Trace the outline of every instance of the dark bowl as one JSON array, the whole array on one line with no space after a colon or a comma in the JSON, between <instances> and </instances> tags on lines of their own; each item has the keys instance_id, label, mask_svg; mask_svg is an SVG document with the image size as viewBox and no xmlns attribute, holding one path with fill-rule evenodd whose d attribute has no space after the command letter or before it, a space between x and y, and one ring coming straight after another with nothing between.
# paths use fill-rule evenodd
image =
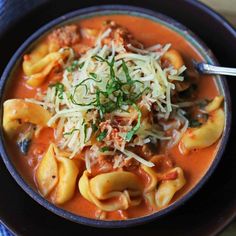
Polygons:
<instances>
[{"instance_id":1,"label":"dark bowl","mask_svg":"<svg viewBox=\"0 0 236 236\"><path fill-rule=\"evenodd\" d=\"M147 18L171 29L179 34L187 40L201 55L207 62L214 65L218 65L218 63L211 51L201 40L183 25L168 17L162 14L148 10L132 6L116 5L106 5L102 6L86 8L69 13L54 20L42 27L29 37L18 49L9 62L1 78L0 85L0 102L2 107L7 92L7 88L11 81L15 70L21 61L22 56L28 51L50 30L55 27L70 23L82 19L100 15L124 14ZM229 135L231 124L231 105L229 91L225 78L221 76L215 76L215 80L219 91L225 98L224 104L226 117L225 120L225 126L220 143L219 149L211 165L206 173L196 185L186 194L181 198L166 208L150 215L123 221L109 221L92 219L73 214L54 205L45 199L37 192L22 178L9 157L6 150L6 144L4 137L2 125L0 131L0 152L3 160L8 170L15 180L27 194L31 196L36 201L47 209L60 216L71 221L82 224L96 227L113 228L118 228L132 226L142 224L159 218L173 211L177 208L182 205L196 193L204 184L212 174L220 160L223 154ZM1 115L1 124L2 122L2 113Z\"/></svg>"}]
</instances>

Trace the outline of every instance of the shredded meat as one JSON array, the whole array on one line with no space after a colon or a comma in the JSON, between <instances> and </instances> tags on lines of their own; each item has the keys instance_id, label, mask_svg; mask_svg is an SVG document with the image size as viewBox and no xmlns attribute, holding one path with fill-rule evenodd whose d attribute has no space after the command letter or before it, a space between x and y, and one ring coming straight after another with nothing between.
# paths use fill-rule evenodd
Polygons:
<instances>
[{"instance_id":1,"label":"shredded meat","mask_svg":"<svg viewBox=\"0 0 236 236\"><path fill-rule=\"evenodd\" d=\"M79 42L80 38L79 30L78 26L73 24L73 25L64 26L53 31L48 37L49 41L52 41L56 43L59 47L72 46L77 43Z\"/></svg>"}]
</instances>

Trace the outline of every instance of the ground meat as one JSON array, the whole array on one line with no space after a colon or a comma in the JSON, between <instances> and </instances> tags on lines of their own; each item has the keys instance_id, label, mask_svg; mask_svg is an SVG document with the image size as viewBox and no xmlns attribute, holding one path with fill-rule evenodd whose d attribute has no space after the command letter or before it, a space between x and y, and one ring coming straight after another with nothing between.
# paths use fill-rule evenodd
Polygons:
<instances>
[{"instance_id":1,"label":"ground meat","mask_svg":"<svg viewBox=\"0 0 236 236\"><path fill-rule=\"evenodd\" d=\"M123 166L122 167L126 170L132 170L138 168L140 165L140 163L136 160L133 158L129 159L124 159L123 164L122 162Z\"/></svg>"},{"instance_id":2,"label":"ground meat","mask_svg":"<svg viewBox=\"0 0 236 236\"><path fill-rule=\"evenodd\" d=\"M49 41L52 41L56 43L59 47L72 46L77 43L79 42L80 38L79 30L78 26L73 24L73 25L64 26L53 31L48 37Z\"/></svg>"},{"instance_id":3,"label":"ground meat","mask_svg":"<svg viewBox=\"0 0 236 236\"><path fill-rule=\"evenodd\" d=\"M126 28L119 25L113 21L107 21L105 25L105 30L109 28L113 29L112 30L110 37L111 38L106 38L104 41L105 44L108 44L112 38L116 42L118 42L122 44L126 47L129 44L133 45L134 47L141 48L144 46L134 38L132 34Z\"/></svg>"},{"instance_id":4,"label":"ground meat","mask_svg":"<svg viewBox=\"0 0 236 236\"><path fill-rule=\"evenodd\" d=\"M150 161L154 163L155 165L154 169L155 169L156 172L161 173L165 173L174 167L174 164L170 157L165 155L159 154L161 155L155 155L152 157Z\"/></svg>"}]
</instances>

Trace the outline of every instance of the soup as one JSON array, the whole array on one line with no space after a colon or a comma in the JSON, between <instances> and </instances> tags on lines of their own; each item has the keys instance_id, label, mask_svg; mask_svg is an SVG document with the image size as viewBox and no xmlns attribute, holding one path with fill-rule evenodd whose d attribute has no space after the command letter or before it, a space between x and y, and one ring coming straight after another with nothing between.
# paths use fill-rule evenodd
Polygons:
<instances>
[{"instance_id":1,"label":"soup","mask_svg":"<svg viewBox=\"0 0 236 236\"><path fill-rule=\"evenodd\" d=\"M131 16L112 15L91 18L55 29L37 43L31 51L22 58L22 62L15 75L14 81L4 104L3 126L8 144L8 151L21 175L44 197L59 207L79 215L91 218L110 220L123 220L148 215L167 207L190 191L204 175L213 161L218 149L218 141L224 129L224 112L222 106L223 97L219 93L213 78L209 76L200 76L192 69L191 60L202 60L200 55L182 36L160 24L147 19Z\"/></svg>"}]
</instances>

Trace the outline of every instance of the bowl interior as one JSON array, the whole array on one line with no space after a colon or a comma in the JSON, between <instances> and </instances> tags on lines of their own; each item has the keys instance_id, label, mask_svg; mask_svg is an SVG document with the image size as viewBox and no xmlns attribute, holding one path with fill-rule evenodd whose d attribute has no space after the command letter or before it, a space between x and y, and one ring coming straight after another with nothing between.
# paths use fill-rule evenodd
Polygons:
<instances>
[{"instance_id":1,"label":"bowl interior","mask_svg":"<svg viewBox=\"0 0 236 236\"><path fill-rule=\"evenodd\" d=\"M0 85L1 95L1 107L7 96L7 92L16 69L22 61L22 56L36 44L53 28L96 16L111 15L115 14L126 15L131 15L148 19L165 26L176 32L192 45L201 55L205 61L211 64L218 64L212 53L201 40L198 39L193 33L177 22L161 14L140 8L115 5L117 6L105 6L93 7L76 11L63 16L56 19L41 28L25 41L12 58L8 64L2 76ZM175 209L197 192L213 172L221 157L228 138L229 133L231 116L230 115L230 100L229 91L224 77L220 76L215 76L215 80L218 90L225 98L225 108L226 120L224 132L220 141L220 147L211 166L196 186L183 197L164 209L150 215L138 218L131 219L124 221L108 221L91 219L73 214L57 207L43 198L29 186L16 169L8 156L2 128L1 129L1 135L0 150L4 162L11 174L17 182L32 198L45 207L55 213L63 217L76 222L92 226L101 227L125 227L140 224L155 219L168 213Z\"/></svg>"}]
</instances>

